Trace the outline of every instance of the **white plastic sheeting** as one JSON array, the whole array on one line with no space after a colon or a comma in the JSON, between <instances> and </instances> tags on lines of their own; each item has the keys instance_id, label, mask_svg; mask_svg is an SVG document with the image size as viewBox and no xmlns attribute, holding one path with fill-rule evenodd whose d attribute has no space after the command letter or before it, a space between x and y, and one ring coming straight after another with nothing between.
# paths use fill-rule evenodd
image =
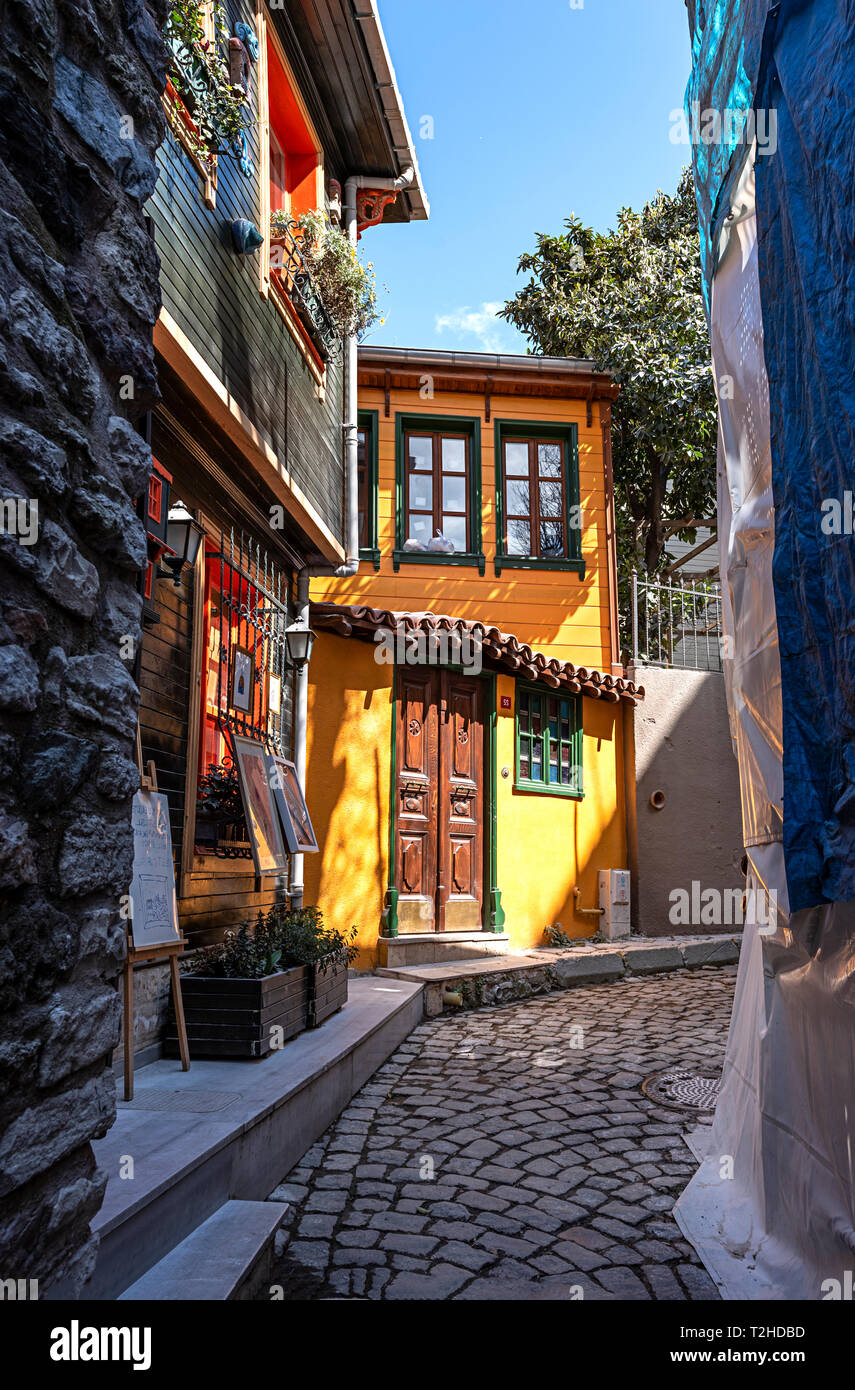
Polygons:
<instances>
[{"instance_id":1,"label":"white plastic sheeting","mask_svg":"<svg viewBox=\"0 0 855 1390\"><path fill-rule=\"evenodd\" d=\"M781 833L782 818L781 679L772 573L774 534L768 395L757 262L753 159L747 160L724 233L711 301L712 356L719 398L719 548L724 597L725 667L732 730L739 760L745 843L749 859L748 888L754 888L761 921L746 921L721 1093L712 1128L694 1136L703 1149L701 1166L674 1209L676 1218L727 1299L820 1299L830 1297L855 1265L855 903L837 904L789 915Z\"/></svg>"}]
</instances>

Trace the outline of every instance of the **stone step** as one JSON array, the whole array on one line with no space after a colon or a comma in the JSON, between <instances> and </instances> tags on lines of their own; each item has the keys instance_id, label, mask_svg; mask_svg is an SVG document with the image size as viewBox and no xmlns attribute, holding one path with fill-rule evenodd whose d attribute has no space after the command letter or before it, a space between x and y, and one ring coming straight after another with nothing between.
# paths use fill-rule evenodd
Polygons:
<instances>
[{"instance_id":1,"label":"stone step","mask_svg":"<svg viewBox=\"0 0 855 1390\"><path fill-rule=\"evenodd\" d=\"M369 976L350 980L347 1005L338 1013L261 1060L193 1059L187 1073L173 1060L161 1059L137 1072L134 1101L125 1103L119 1089L116 1121L105 1137L93 1144L96 1162L108 1176L105 1198L91 1225L100 1238L95 1271L84 1288L84 1300L113 1300L141 1278L233 1198L251 1203L263 1201L348 1102L423 1017L422 984ZM128 1180L129 1155L133 1157L133 1180Z\"/></svg>"},{"instance_id":2,"label":"stone step","mask_svg":"<svg viewBox=\"0 0 855 1390\"><path fill-rule=\"evenodd\" d=\"M268 1201L230 1200L223 1205L139 1279L119 1296L120 1301L224 1301L250 1298L270 1276L275 1235L287 1211L287 1205Z\"/></svg>"},{"instance_id":3,"label":"stone step","mask_svg":"<svg viewBox=\"0 0 855 1390\"><path fill-rule=\"evenodd\" d=\"M509 937L507 933L491 932L408 933L395 938L378 937L378 964L384 968L406 967L483 957L487 955L505 955L509 949Z\"/></svg>"},{"instance_id":4,"label":"stone step","mask_svg":"<svg viewBox=\"0 0 855 1390\"><path fill-rule=\"evenodd\" d=\"M558 989L614 981L626 975L643 975L710 965L736 964L739 957L741 934L729 936L714 935L685 938L628 938L618 943L589 943L572 949L532 948L516 954L484 955L466 960L442 960L424 964L377 967L376 974L424 985L424 1015L434 1017L445 1011L509 1003Z\"/></svg>"}]
</instances>

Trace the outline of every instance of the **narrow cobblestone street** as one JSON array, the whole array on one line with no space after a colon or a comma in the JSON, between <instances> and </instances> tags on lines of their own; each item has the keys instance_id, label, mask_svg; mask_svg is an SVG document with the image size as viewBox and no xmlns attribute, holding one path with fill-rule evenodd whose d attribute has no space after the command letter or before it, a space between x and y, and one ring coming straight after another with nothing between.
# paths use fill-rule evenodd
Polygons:
<instances>
[{"instance_id":1,"label":"narrow cobblestone street","mask_svg":"<svg viewBox=\"0 0 855 1390\"><path fill-rule=\"evenodd\" d=\"M669 1213L696 1166L682 1136L699 1123L696 1114L659 1107L640 1090L644 1078L673 1064L706 1072L722 1065L733 993L735 966L647 977L550 994L527 1002L432 1020L416 1028L272 1195L291 1204L283 1236L287 1243L274 1276L287 1298L454 1299L572 1299L645 1299L674 1300L717 1298L716 1290Z\"/></svg>"}]
</instances>

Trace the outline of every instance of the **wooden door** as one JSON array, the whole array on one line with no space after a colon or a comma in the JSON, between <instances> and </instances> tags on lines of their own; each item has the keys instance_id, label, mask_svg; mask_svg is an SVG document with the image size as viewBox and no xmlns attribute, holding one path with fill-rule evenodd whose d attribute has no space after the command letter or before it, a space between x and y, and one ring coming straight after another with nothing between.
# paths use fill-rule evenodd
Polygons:
<instances>
[{"instance_id":1,"label":"wooden door","mask_svg":"<svg viewBox=\"0 0 855 1390\"><path fill-rule=\"evenodd\" d=\"M440 719L439 835L438 855L437 931L481 930L482 924L483 874L483 686L480 680L443 671Z\"/></svg>"},{"instance_id":2,"label":"wooden door","mask_svg":"<svg viewBox=\"0 0 855 1390\"><path fill-rule=\"evenodd\" d=\"M395 881L399 892L398 909L399 930L403 933L481 929L483 909L483 689L480 681L437 669L405 668L400 671L397 722L396 850Z\"/></svg>"}]
</instances>

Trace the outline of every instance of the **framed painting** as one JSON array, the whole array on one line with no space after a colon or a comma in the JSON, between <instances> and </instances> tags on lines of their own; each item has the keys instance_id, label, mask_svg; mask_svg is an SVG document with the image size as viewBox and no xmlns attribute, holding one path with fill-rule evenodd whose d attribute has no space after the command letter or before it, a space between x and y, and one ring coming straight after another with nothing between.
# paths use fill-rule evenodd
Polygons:
<instances>
[{"instance_id":1,"label":"framed painting","mask_svg":"<svg viewBox=\"0 0 855 1390\"><path fill-rule=\"evenodd\" d=\"M253 711L255 674L252 654L245 648L236 645L232 649L230 705L240 713L251 715Z\"/></svg>"},{"instance_id":2,"label":"framed painting","mask_svg":"<svg viewBox=\"0 0 855 1390\"><path fill-rule=\"evenodd\" d=\"M268 755L270 764L270 783L287 844L291 853L318 853L318 845L294 764L280 756Z\"/></svg>"},{"instance_id":3,"label":"framed painting","mask_svg":"<svg viewBox=\"0 0 855 1390\"><path fill-rule=\"evenodd\" d=\"M247 738L235 736L233 740L246 819L256 871L259 877L281 873L287 868L289 851L285 842L272 786L270 766L271 756L261 744Z\"/></svg>"}]
</instances>

